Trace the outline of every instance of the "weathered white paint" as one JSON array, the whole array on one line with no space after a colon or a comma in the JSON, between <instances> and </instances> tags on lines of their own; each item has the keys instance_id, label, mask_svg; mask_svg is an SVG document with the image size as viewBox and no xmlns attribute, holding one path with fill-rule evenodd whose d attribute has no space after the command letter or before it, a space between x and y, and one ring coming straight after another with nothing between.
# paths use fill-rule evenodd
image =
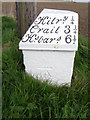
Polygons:
<instances>
[{"instance_id":1,"label":"weathered white paint","mask_svg":"<svg viewBox=\"0 0 90 120\"><path fill-rule=\"evenodd\" d=\"M36 78L37 77L43 81L44 80L48 80L48 81L53 83L53 84L57 83L59 85L68 83L69 84L71 83L71 79L73 71L74 61L75 53L78 47L78 14L74 12L61 10L48 9L44 9L39 15L34 22L30 27L22 39L19 44L19 49L21 49L23 53L23 58L26 72L32 75ZM43 43L46 42L44 39L45 37L48 38L47 43ZM38 32L38 25L42 30ZM43 36L43 39L39 40L38 37L40 37ZM37 35L31 38L30 39L31 36L30 35ZM40 21L41 18L45 20L44 21ZM53 33L50 33L50 30L51 32L53 27ZM50 43L51 38L53 38L52 42ZM47 28L49 33L46 33ZM42 18L46 16L48 16L44 19L44 18ZM72 20L73 18L73 22L72 24ZM60 21L57 22L57 19L58 20ZM53 39L56 38L55 40Z\"/></svg>"},{"instance_id":2,"label":"weathered white paint","mask_svg":"<svg viewBox=\"0 0 90 120\"><path fill-rule=\"evenodd\" d=\"M53 84L57 83L59 85L68 83L69 85L71 82L72 73L73 69L73 65L74 61L75 53L74 51L35 51L23 50L24 62L26 72L32 75L36 78L37 78L37 77L43 81L44 80L49 80L49 83L51 80Z\"/></svg>"}]
</instances>

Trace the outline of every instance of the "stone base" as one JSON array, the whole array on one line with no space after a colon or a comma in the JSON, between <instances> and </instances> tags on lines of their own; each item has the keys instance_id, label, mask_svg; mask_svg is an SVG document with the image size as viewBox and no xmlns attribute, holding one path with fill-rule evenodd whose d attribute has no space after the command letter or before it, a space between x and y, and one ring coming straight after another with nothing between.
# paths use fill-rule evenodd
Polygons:
<instances>
[{"instance_id":1,"label":"stone base","mask_svg":"<svg viewBox=\"0 0 90 120\"><path fill-rule=\"evenodd\" d=\"M37 50L39 51L33 50L22 50L23 52L23 58L25 67L25 71L36 78L37 78L43 81L43 80L47 80L53 84L61 85L64 84L69 84L70 86L71 80L71 79L73 71L74 59L75 55L75 51L41 51Z\"/></svg>"}]
</instances>

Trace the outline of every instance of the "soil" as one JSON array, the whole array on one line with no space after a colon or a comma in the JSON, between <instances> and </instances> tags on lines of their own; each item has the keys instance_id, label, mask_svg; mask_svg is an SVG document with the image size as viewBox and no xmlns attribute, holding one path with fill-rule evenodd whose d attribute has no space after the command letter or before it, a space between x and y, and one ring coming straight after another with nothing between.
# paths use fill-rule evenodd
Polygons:
<instances>
[{"instance_id":1,"label":"soil","mask_svg":"<svg viewBox=\"0 0 90 120\"><path fill-rule=\"evenodd\" d=\"M16 19L16 7L15 2L2 2L2 16L6 16L11 17L15 19Z\"/></svg>"},{"instance_id":2,"label":"soil","mask_svg":"<svg viewBox=\"0 0 90 120\"><path fill-rule=\"evenodd\" d=\"M3 50L6 49L10 48L10 42L3 44L2 47Z\"/></svg>"}]
</instances>

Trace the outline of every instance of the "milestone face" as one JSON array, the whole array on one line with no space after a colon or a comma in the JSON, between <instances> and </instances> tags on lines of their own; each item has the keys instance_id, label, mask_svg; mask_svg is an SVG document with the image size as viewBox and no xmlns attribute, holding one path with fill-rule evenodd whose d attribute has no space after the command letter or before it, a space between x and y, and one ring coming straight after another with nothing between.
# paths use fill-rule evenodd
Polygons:
<instances>
[{"instance_id":1,"label":"milestone face","mask_svg":"<svg viewBox=\"0 0 90 120\"><path fill-rule=\"evenodd\" d=\"M35 44L39 43L58 44L76 44L76 42L78 38L78 16L77 14L73 12L67 11L54 10L44 9L39 15L33 23L27 32L24 36L22 40L22 42L27 42Z\"/></svg>"}]
</instances>

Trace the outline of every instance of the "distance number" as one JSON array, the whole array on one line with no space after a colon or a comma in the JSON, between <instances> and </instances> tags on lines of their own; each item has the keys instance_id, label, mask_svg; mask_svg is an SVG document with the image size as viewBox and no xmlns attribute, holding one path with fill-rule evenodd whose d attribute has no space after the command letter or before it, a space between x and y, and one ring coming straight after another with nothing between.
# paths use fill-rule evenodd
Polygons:
<instances>
[{"instance_id":1,"label":"distance number","mask_svg":"<svg viewBox=\"0 0 90 120\"><path fill-rule=\"evenodd\" d=\"M65 42L69 44L70 42L71 44L72 39L71 38L72 36L71 35L67 35L65 38Z\"/></svg>"}]
</instances>

